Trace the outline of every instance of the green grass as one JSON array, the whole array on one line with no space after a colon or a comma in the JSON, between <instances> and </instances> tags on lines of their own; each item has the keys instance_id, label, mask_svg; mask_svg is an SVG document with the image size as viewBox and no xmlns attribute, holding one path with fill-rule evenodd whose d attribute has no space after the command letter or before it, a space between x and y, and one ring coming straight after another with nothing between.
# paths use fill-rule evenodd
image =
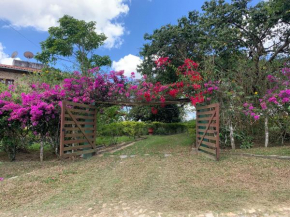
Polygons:
<instances>
[{"instance_id":1,"label":"green grass","mask_svg":"<svg viewBox=\"0 0 290 217\"><path fill-rule=\"evenodd\" d=\"M245 153L261 155L273 155L286 156L290 156L290 146L281 146L279 147L272 147L264 148L258 147L260 148L243 149L237 149L236 151L232 151L230 152L237 153Z\"/></svg>"},{"instance_id":2,"label":"green grass","mask_svg":"<svg viewBox=\"0 0 290 217\"><path fill-rule=\"evenodd\" d=\"M100 137L97 137L96 141L96 145L103 145L108 146L114 144L125 142L135 141L133 137L124 136L116 137L102 136L98 136Z\"/></svg>"},{"instance_id":3,"label":"green grass","mask_svg":"<svg viewBox=\"0 0 290 217\"><path fill-rule=\"evenodd\" d=\"M0 216L81 216L117 216L123 211L120 204L124 203L133 210L147 209L148 211L163 212L166 217L168 213L174 216L188 216L188 213L204 213L209 211L220 212L238 211L245 209L290 205L290 184L289 180L290 168L290 162L283 160L251 158L222 154L221 160L218 162L199 156L190 153L191 145L193 141L186 133L168 136L153 136L137 142L132 146L122 150L113 155L101 157L95 157L85 160L48 161L41 163L36 161L2 162L0 166L0 177L4 177L4 181L0 182ZM264 153L285 153L286 147L264 149ZM121 154L135 154L134 158L119 159ZM164 153L171 153L171 157L164 157ZM18 174L18 178L12 179L8 178ZM95 213L88 213L91 206ZM150 154L148 157L143 154Z\"/></svg>"},{"instance_id":4,"label":"green grass","mask_svg":"<svg viewBox=\"0 0 290 217\"><path fill-rule=\"evenodd\" d=\"M189 151L194 141L194 139L190 137L186 134L175 134L177 135L163 136L148 136L147 139L136 142L136 144L132 146L114 153L116 155L134 155L155 154L176 153Z\"/></svg>"}]
</instances>

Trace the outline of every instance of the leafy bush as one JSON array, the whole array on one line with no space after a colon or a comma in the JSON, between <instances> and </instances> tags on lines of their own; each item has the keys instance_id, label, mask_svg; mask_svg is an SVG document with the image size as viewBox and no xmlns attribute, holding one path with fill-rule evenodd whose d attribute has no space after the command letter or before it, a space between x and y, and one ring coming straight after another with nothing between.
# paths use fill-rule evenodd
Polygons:
<instances>
[{"instance_id":1,"label":"leafy bush","mask_svg":"<svg viewBox=\"0 0 290 217\"><path fill-rule=\"evenodd\" d=\"M186 132L191 132L189 133L193 135L195 130L195 122L189 123L165 123L157 122L147 123L141 122L127 121L123 121L125 122L120 122L108 124L99 129L99 131L97 132L99 136L109 136L113 137L118 136L127 136L135 138L135 137L139 137L143 135L148 135L148 129L151 128L154 130L153 134L158 135L168 135Z\"/></svg>"}]
</instances>

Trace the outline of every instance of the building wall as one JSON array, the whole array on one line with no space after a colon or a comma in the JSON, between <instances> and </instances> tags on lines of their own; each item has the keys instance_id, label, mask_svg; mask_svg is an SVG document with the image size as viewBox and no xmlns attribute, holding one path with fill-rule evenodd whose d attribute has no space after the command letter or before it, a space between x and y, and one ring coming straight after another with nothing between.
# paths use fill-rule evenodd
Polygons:
<instances>
[{"instance_id":1,"label":"building wall","mask_svg":"<svg viewBox=\"0 0 290 217\"><path fill-rule=\"evenodd\" d=\"M0 80L2 80L1 82L8 80L6 79L11 80L15 81L13 82L15 83L19 82L21 79L25 74L25 72L19 72L7 70L8 71L1 69L0 70Z\"/></svg>"},{"instance_id":2,"label":"building wall","mask_svg":"<svg viewBox=\"0 0 290 217\"><path fill-rule=\"evenodd\" d=\"M13 66L17 66L27 68L39 69L40 70L45 67L44 66L43 64L30 62L18 60L14 59L13 62Z\"/></svg>"}]
</instances>

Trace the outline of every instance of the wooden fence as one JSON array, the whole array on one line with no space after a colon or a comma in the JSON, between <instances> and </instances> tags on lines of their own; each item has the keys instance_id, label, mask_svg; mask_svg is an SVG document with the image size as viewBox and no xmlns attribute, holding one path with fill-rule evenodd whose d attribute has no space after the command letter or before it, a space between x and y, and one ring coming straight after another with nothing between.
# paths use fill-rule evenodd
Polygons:
<instances>
[{"instance_id":1,"label":"wooden fence","mask_svg":"<svg viewBox=\"0 0 290 217\"><path fill-rule=\"evenodd\" d=\"M213 104L205 106L197 106L196 111L196 151L198 151L198 153L202 153L211 158L215 160L219 160L220 151L219 142L219 104L217 103L218 104Z\"/></svg>"},{"instance_id":2,"label":"wooden fence","mask_svg":"<svg viewBox=\"0 0 290 217\"><path fill-rule=\"evenodd\" d=\"M96 107L94 106L71 102L67 101L62 101L61 120L60 145L60 157L64 158L79 155L92 153L96 153L97 149L95 144L96 136Z\"/></svg>"}]
</instances>

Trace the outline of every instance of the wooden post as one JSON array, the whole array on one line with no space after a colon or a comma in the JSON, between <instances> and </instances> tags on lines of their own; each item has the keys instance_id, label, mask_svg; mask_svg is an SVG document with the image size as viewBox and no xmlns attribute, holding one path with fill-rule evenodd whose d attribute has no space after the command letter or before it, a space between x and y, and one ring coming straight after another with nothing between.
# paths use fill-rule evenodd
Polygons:
<instances>
[{"instance_id":1,"label":"wooden post","mask_svg":"<svg viewBox=\"0 0 290 217\"><path fill-rule=\"evenodd\" d=\"M221 105L217 104L215 110L216 108L216 124L217 122L216 131L217 135L215 136L217 137L216 142L216 157L218 161L220 157L220 146L219 141L220 143L219 138L219 127L220 129L219 124L220 124L219 122L220 106Z\"/></svg>"},{"instance_id":2,"label":"wooden post","mask_svg":"<svg viewBox=\"0 0 290 217\"><path fill-rule=\"evenodd\" d=\"M194 149L194 151L197 155L198 151L197 147L198 143L198 138L199 134L198 129L198 111L196 106L196 143Z\"/></svg>"},{"instance_id":3,"label":"wooden post","mask_svg":"<svg viewBox=\"0 0 290 217\"><path fill-rule=\"evenodd\" d=\"M95 144L96 142L97 125L97 109L95 109L94 122L93 120L94 124L94 135L93 136Z\"/></svg>"},{"instance_id":4,"label":"wooden post","mask_svg":"<svg viewBox=\"0 0 290 217\"><path fill-rule=\"evenodd\" d=\"M268 147L269 140L269 136L268 123L268 118L266 115L265 120L265 147Z\"/></svg>"},{"instance_id":5,"label":"wooden post","mask_svg":"<svg viewBox=\"0 0 290 217\"><path fill-rule=\"evenodd\" d=\"M60 135L60 156L62 159L64 152L64 134L65 136L64 128L65 114L66 102L64 101L62 101L61 114L61 120Z\"/></svg>"},{"instance_id":6,"label":"wooden post","mask_svg":"<svg viewBox=\"0 0 290 217\"><path fill-rule=\"evenodd\" d=\"M44 146L43 142L44 144L43 140L41 140L40 145L40 162L43 162L43 155Z\"/></svg>"}]
</instances>

